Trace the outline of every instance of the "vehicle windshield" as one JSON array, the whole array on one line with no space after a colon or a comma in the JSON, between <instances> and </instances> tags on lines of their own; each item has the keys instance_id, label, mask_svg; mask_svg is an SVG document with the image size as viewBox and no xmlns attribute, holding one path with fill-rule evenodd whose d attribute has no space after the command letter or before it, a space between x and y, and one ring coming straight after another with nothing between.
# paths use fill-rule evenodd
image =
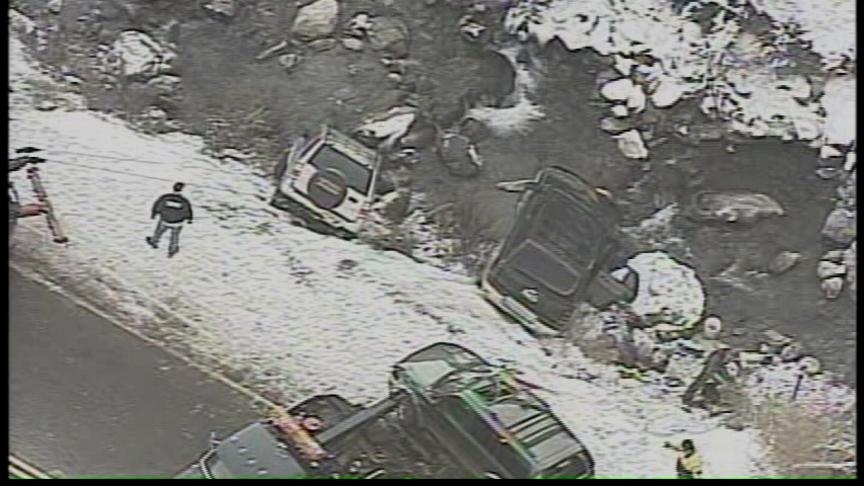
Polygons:
<instances>
[{"instance_id":1,"label":"vehicle windshield","mask_svg":"<svg viewBox=\"0 0 864 486\"><path fill-rule=\"evenodd\" d=\"M338 172L344 176L348 186L364 195L369 193L370 186L372 179L372 169L363 165L349 157L332 146L325 144L321 148L312 158L309 163L320 170L332 169Z\"/></svg>"}]
</instances>

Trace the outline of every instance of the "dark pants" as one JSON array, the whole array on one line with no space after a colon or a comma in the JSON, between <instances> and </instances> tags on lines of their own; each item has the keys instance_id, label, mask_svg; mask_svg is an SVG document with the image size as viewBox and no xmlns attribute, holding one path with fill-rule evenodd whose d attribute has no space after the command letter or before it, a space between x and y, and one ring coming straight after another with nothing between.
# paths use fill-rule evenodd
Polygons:
<instances>
[{"instance_id":1,"label":"dark pants","mask_svg":"<svg viewBox=\"0 0 864 486\"><path fill-rule=\"evenodd\" d=\"M179 239L182 228L182 223L165 223L160 219L156 227L152 240L154 245L158 245L162 236L166 231L170 231L169 253L176 253L179 249Z\"/></svg>"}]
</instances>

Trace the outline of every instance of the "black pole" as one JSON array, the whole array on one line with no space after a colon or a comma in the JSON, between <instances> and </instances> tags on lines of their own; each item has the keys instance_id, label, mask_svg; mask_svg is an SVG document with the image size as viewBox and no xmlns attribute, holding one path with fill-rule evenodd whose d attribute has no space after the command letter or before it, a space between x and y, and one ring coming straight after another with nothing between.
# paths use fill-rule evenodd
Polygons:
<instances>
[{"instance_id":1,"label":"black pole","mask_svg":"<svg viewBox=\"0 0 864 486\"><path fill-rule=\"evenodd\" d=\"M800 389L800 387L804 377L804 373L799 373L797 377L796 383L793 392L791 399L791 401L795 401L795 400Z\"/></svg>"}]
</instances>

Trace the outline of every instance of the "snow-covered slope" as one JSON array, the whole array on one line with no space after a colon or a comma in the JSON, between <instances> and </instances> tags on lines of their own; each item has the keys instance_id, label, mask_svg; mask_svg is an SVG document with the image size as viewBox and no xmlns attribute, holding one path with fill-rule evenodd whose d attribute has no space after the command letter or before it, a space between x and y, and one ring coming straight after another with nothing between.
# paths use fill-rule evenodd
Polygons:
<instances>
[{"instance_id":1,"label":"snow-covered slope","mask_svg":"<svg viewBox=\"0 0 864 486\"><path fill-rule=\"evenodd\" d=\"M552 0L548 2L523 0L509 12L505 24L511 31L536 39L541 45L557 38L570 50L591 49L611 59L620 76L634 80L636 94L658 108L670 107L685 96L701 99L704 114L727 120L730 130L752 136L772 136L806 141L816 147L826 144L848 146L854 138L855 114L829 108L849 102L847 86L855 86L855 76L844 63L855 62L855 0L693 0L689 2L665 0ZM751 20L749 6L772 19L771 39L756 39L745 27ZM792 53L791 46L802 46L820 57L823 72L814 72ZM695 13L711 12L712 18L699 21ZM836 89L816 90L826 81Z\"/></svg>"},{"instance_id":2,"label":"snow-covered slope","mask_svg":"<svg viewBox=\"0 0 864 486\"><path fill-rule=\"evenodd\" d=\"M651 389L619 383L611 369L592 365L571 349L568 361L557 365L525 332L501 319L480 297L466 278L420 264L397 254L378 252L359 244L321 236L293 226L263 202L270 193L267 182L251 174L240 164L221 162L200 155L200 140L182 135L152 137L136 133L117 120L75 109L35 110L33 95L44 90L48 80L33 67L16 39L10 37L10 146L34 145L45 149L50 160L43 169L45 183L72 242L67 248L51 244L44 233L44 222L37 219L22 221L11 258L89 290L93 297L139 316L133 324L145 329L158 307L181 316L187 325L158 330L163 339L182 340L196 357L247 370L246 384L280 389L297 401L306 393L336 391L354 399L374 399L385 393L388 366L414 349L443 339L458 342L488 357L512 360L533 380L553 390L543 395L593 452L600 476L627 477L673 476L674 456L660 446L664 441L692 437L707 459L708 475L741 477L772 472L759 462L760 447L752 432L715 428L710 420L681 411L676 397L651 396ZM148 248L143 238L151 232L150 203L178 180L184 181L197 213L195 223L183 230L181 253L169 261L163 251ZM599 376L590 382L567 377L588 368ZM455 334L448 331L452 326L465 332Z\"/></svg>"}]
</instances>

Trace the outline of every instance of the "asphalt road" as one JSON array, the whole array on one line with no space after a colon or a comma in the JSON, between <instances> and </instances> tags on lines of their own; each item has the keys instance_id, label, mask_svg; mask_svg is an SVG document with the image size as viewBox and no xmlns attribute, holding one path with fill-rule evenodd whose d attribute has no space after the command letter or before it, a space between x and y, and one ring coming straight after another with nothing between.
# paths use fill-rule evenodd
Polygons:
<instances>
[{"instance_id":1,"label":"asphalt road","mask_svg":"<svg viewBox=\"0 0 864 486\"><path fill-rule=\"evenodd\" d=\"M170 477L195 460L205 450L211 430L223 436L256 418L251 399L191 367L157 347L147 343L46 288L10 270L9 371L9 444L11 452L48 472L59 472L66 477Z\"/></svg>"}]
</instances>

